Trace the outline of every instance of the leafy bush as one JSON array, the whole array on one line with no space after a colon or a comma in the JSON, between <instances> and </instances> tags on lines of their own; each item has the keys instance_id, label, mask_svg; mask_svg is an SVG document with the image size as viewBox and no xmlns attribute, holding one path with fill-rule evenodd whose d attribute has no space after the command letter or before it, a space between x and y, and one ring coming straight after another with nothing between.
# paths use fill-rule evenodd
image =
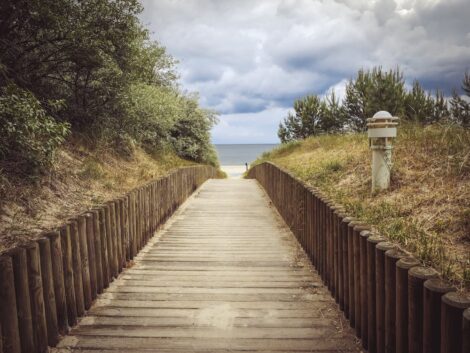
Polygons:
<instances>
[{"instance_id":1,"label":"leafy bush","mask_svg":"<svg viewBox=\"0 0 470 353\"><path fill-rule=\"evenodd\" d=\"M41 104L32 93L11 84L2 88L0 92L0 141L0 165L8 171L14 171L27 174L36 174L41 171L51 163L56 148L62 143L69 132L69 123L60 123L46 113ZM49 106L56 110L60 106L60 102L50 102Z\"/></svg>"}]
</instances>

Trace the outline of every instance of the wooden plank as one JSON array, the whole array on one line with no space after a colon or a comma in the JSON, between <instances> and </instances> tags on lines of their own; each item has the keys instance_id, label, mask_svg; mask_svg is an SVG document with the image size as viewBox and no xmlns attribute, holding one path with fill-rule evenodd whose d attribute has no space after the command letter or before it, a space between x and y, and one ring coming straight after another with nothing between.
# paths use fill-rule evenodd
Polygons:
<instances>
[{"instance_id":1,"label":"wooden plank","mask_svg":"<svg viewBox=\"0 0 470 353\"><path fill-rule=\"evenodd\" d=\"M121 351L198 352L242 351L247 352L317 352L360 351L352 332L346 325L332 298L295 239L275 211L269 206L267 198L254 180L212 180L203 185L199 192L181 207L133 260L132 267L124 271L95 302L76 328L58 346L73 352L117 352ZM145 188L135 193L135 201L130 197L130 234L133 230L132 215L135 207L136 249L140 246L152 224L140 212L149 212L149 200ZM185 196L176 186L184 182L184 177L179 175L158 184L170 188L157 194L165 197L158 217L163 217Z\"/></svg>"}]
</instances>

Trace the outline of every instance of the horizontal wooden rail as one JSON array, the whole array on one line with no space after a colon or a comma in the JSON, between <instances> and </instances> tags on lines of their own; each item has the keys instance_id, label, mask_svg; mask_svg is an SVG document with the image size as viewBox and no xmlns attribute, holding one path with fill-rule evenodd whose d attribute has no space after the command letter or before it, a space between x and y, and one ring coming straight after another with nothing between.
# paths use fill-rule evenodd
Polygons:
<instances>
[{"instance_id":1,"label":"horizontal wooden rail","mask_svg":"<svg viewBox=\"0 0 470 353\"><path fill-rule=\"evenodd\" d=\"M125 195L69 220L66 224L30 243L10 250L0 255L0 353L44 353L58 342L59 336L67 333L69 329L77 323L77 318L82 316L96 298L119 274L152 236L159 226L167 220L182 202L198 188L207 179L216 177L216 169L210 166L192 166L175 170L167 176L160 178L129 192Z\"/></svg>"},{"instance_id":2,"label":"horizontal wooden rail","mask_svg":"<svg viewBox=\"0 0 470 353\"><path fill-rule=\"evenodd\" d=\"M421 267L419 261L408 256L396 246L374 232L371 227L349 216L340 205L336 204L317 189L305 184L290 173L271 163L262 163L250 169L246 177L255 179L261 184L311 260L336 301L360 339L364 348L370 353L427 353L432 352L451 353L470 353L469 307L470 297L463 293L459 293L448 283L437 278L437 273L432 268Z\"/></svg>"}]
</instances>

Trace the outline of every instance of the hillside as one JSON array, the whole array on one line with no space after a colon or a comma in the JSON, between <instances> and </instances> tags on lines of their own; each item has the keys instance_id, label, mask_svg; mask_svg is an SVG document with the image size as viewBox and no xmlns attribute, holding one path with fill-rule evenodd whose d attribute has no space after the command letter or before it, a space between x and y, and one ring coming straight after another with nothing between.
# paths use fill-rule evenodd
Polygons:
<instances>
[{"instance_id":1,"label":"hillside","mask_svg":"<svg viewBox=\"0 0 470 353\"><path fill-rule=\"evenodd\" d=\"M374 195L370 191L371 180L370 165L371 156L366 134L328 135L308 138L299 142L287 143L272 151L263 155L256 163L268 161L291 171L298 177L311 185L319 187L333 200L345 206L348 212L354 216L373 225L383 234L440 271L446 276L462 287L470 287L470 130L454 126L445 126L435 125L424 127L407 124L399 127L399 133L393 153L393 161L392 182L390 190Z\"/></svg>"},{"instance_id":2,"label":"hillside","mask_svg":"<svg viewBox=\"0 0 470 353\"><path fill-rule=\"evenodd\" d=\"M59 148L52 169L44 175L37 177L32 181L19 177L8 176L0 172L0 251L29 238L37 236L41 231L50 229L61 224L67 219L103 202L125 193L131 189L159 176L166 174L169 170L182 166L196 164L176 156L172 151L161 152L152 156L140 148L136 149L132 157L126 158L121 157L111 149L94 149L86 147L82 142L70 142Z\"/></svg>"}]
</instances>

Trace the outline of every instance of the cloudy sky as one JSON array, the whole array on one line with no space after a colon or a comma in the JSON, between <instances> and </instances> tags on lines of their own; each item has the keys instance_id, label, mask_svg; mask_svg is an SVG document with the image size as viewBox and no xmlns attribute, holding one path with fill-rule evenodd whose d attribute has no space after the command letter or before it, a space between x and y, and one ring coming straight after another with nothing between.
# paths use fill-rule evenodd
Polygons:
<instances>
[{"instance_id":1,"label":"cloudy sky","mask_svg":"<svg viewBox=\"0 0 470 353\"><path fill-rule=\"evenodd\" d=\"M353 76L359 68L370 68L377 64L391 69L399 65L409 82L416 78L429 90L440 88L449 92L454 87L458 87L465 71L470 69L470 0L334 0L142 0L145 10L141 17L155 39L167 48L168 52L179 60L182 87L186 90L199 92L201 105L219 111L221 121L213 130L213 142L218 143L277 143L277 126L295 99L310 93L322 94L334 88L341 96L347 79Z\"/></svg>"}]
</instances>

